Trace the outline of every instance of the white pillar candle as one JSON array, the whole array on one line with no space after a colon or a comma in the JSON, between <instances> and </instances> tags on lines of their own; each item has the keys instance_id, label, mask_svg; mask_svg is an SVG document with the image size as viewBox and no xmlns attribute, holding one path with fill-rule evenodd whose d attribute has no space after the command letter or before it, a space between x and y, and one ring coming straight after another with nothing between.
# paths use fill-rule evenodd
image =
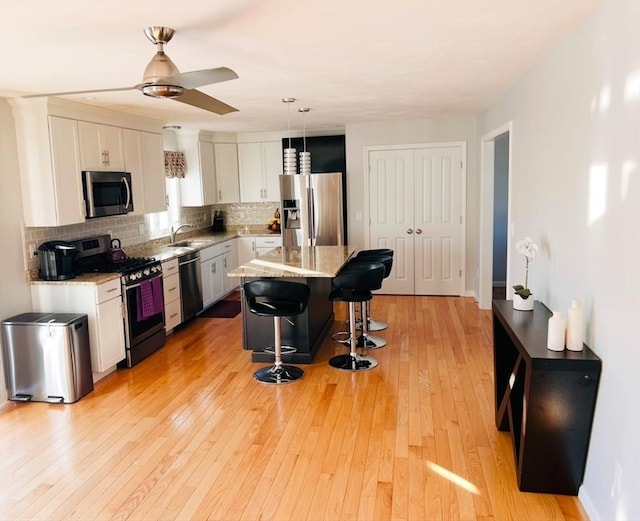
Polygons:
<instances>
[{"instance_id":1,"label":"white pillar candle","mask_svg":"<svg viewBox=\"0 0 640 521\"><path fill-rule=\"evenodd\" d=\"M566 322L561 311L553 311L553 315L549 318L548 325L547 349L554 351L563 351L565 346L565 338Z\"/></svg>"},{"instance_id":2,"label":"white pillar candle","mask_svg":"<svg viewBox=\"0 0 640 521\"><path fill-rule=\"evenodd\" d=\"M578 299L572 299L571 306L568 310L566 342L566 346L568 350L577 351L581 351L583 348L583 333L584 329L583 322L583 312L581 304Z\"/></svg>"}]
</instances>

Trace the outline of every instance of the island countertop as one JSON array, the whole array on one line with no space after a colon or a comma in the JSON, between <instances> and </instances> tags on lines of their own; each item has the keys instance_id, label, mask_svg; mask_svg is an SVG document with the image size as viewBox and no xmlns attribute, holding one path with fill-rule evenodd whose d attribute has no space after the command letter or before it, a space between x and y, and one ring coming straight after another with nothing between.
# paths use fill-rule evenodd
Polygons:
<instances>
[{"instance_id":1,"label":"island countertop","mask_svg":"<svg viewBox=\"0 0 640 521\"><path fill-rule=\"evenodd\" d=\"M354 248L347 246L316 246L314 247L277 247L270 251L227 273L231 277L266 278L270 277L283 278L295 277L306 278L325 277L334 278L354 252Z\"/></svg>"}]
</instances>

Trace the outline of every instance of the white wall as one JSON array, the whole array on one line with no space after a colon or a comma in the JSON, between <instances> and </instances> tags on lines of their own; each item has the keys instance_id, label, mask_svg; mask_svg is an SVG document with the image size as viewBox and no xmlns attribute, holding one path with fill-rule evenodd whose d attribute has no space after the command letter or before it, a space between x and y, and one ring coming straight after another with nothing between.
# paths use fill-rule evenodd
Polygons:
<instances>
[{"instance_id":1,"label":"white wall","mask_svg":"<svg viewBox=\"0 0 640 521\"><path fill-rule=\"evenodd\" d=\"M541 248L530 270L530 285L536 298L554 309L566 310L572 297L581 298L586 310L586 342L602 358L603 368L584 483L579 495L592 520L639 520L640 514L640 413L638 405L640 375L640 254L640 2L618 1L608 2L584 24L566 38L486 113L478 121L479 136L512 120L512 221L515 231L511 242L530 235ZM524 278L524 262L521 256L512 255L510 269L514 284Z\"/></svg>"},{"instance_id":2,"label":"white wall","mask_svg":"<svg viewBox=\"0 0 640 521\"><path fill-rule=\"evenodd\" d=\"M2 257L2 269L0 269L0 321L31 309L31 298L29 289L26 283L23 252L21 227L23 210L19 176L16 142L13 118L9 104L4 99L0 97L0 244L4 245ZM6 400L6 391L4 377L4 373L0 371L0 404Z\"/></svg>"},{"instance_id":3,"label":"white wall","mask_svg":"<svg viewBox=\"0 0 640 521\"><path fill-rule=\"evenodd\" d=\"M347 125L345 129L346 138L348 237L349 244L359 250L368 246L365 242L365 234L368 223L364 214L365 195L364 190L365 162L364 147L371 146L449 142L467 142L467 167L466 190L467 197L466 274L465 289L474 290L477 286L476 276L477 254L478 179L477 163L478 159L477 144L476 119L472 117L449 117L445 118L390 122L381 122ZM356 220L358 214L363 215L363 220Z\"/></svg>"}]
</instances>

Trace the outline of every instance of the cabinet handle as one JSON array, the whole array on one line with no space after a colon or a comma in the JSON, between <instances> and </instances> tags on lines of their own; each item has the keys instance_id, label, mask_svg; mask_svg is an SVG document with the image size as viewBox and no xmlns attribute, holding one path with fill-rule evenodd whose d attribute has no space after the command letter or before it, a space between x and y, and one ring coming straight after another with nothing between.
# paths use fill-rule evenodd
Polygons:
<instances>
[{"instance_id":1,"label":"cabinet handle","mask_svg":"<svg viewBox=\"0 0 640 521\"><path fill-rule=\"evenodd\" d=\"M173 288L169 288L168 291L169 292L174 291L178 288L176 287L171 287Z\"/></svg>"},{"instance_id":2,"label":"cabinet handle","mask_svg":"<svg viewBox=\"0 0 640 521\"><path fill-rule=\"evenodd\" d=\"M407 229L406 233L408 234L412 234L413 232L413 230L411 229Z\"/></svg>"},{"instance_id":3,"label":"cabinet handle","mask_svg":"<svg viewBox=\"0 0 640 521\"><path fill-rule=\"evenodd\" d=\"M421 234L422 232L423 231L419 228L417 229L416 230L416 234Z\"/></svg>"},{"instance_id":4,"label":"cabinet handle","mask_svg":"<svg viewBox=\"0 0 640 521\"><path fill-rule=\"evenodd\" d=\"M221 190L218 190L218 199L220 200L222 199Z\"/></svg>"},{"instance_id":5,"label":"cabinet handle","mask_svg":"<svg viewBox=\"0 0 640 521\"><path fill-rule=\"evenodd\" d=\"M171 318L173 318L177 316L177 313L173 313L175 314L171 314L170 317Z\"/></svg>"},{"instance_id":6,"label":"cabinet handle","mask_svg":"<svg viewBox=\"0 0 640 521\"><path fill-rule=\"evenodd\" d=\"M107 289L107 293L111 293L119 290L121 288L112 288L108 290Z\"/></svg>"},{"instance_id":7,"label":"cabinet handle","mask_svg":"<svg viewBox=\"0 0 640 521\"><path fill-rule=\"evenodd\" d=\"M223 260L223 266L226 270L227 266L227 260L225 257Z\"/></svg>"},{"instance_id":8,"label":"cabinet handle","mask_svg":"<svg viewBox=\"0 0 640 521\"><path fill-rule=\"evenodd\" d=\"M216 264L214 264L216 263L212 264L211 269L212 273L214 273L215 275L216 271Z\"/></svg>"}]
</instances>

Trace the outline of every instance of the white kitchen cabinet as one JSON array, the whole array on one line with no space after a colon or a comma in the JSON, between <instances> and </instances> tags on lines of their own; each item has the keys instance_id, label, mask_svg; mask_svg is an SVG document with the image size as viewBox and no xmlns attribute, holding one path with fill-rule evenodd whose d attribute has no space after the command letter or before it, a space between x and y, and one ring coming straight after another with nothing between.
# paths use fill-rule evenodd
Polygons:
<instances>
[{"instance_id":1,"label":"white kitchen cabinet","mask_svg":"<svg viewBox=\"0 0 640 521\"><path fill-rule=\"evenodd\" d=\"M223 244L221 243L200 250L201 272L202 288L203 308L207 308L221 298L224 294Z\"/></svg>"},{"instance_id":2,"label":"white kitchen cabinet","mask_svg":"<svg viewBox=\"0 0 640 521\"><path fill-rule=\"evenodd\" d=\"M92 367L93 373L102 373L115 367L117 363L125 358L123 311L120 280L117 278L101 284L79 284L72 283L64 284L56 283L31 285L31 292L34 311L41 312L58 312L81 313L88 315L89 332Z\"/></svg>"},{"instance_id":3,"label":"white kitchen cabinet","mask_svg":"<svg viewBox=\"0 0 640 521\"><path fill-rule=\"evenodd\" d=\"M279 201L280 197L279 184L279 176L283 171L283 165L282 146L280 142L262 142L258 143L238 143L238 161L240 185L240 202L256 202Z\"/></svg>"},{"instance_id":4,"label":"white kitchen cabinet","mask_svg":"<svg viewBox=\"0 0 640 521\"><path fill-rule=\"evenodd\" d=\"M268 252L279 246L282 246L282 237L279 235L275 236L261 236L255 238L255 251L256 257Z\"/></svg>"},{"instance_id":5,"label":"white kitchen cabinet","mask_svg":"<svg viewBox=\"0 0 640 521\"><path fill-rule=\"evenodd\" d=\"M25 114L16 107L14 114L20 171L20 179L23 201L23 214L26 227L45 226L58 226L85 222L85 211L81 175L79 148L78 125L76 120L54 116Z\"/></svg>"},{"instance_id":6,"label":"white kitchen cabinet","mask_svg":"<svg viewBox=\"0 0 640 521\"><path fill-rule=\"evenodd\" d=\"M162 262L163 284L165 312L165 331L169 332L181 323L181 305L180 290L179 269L178 258Z\"/></svg>"},{"instance_id":7,"label":"white kitchen cabinet","mask_svg":"<svg viewBox=\"0 0 640 521\"><path fill-rule=\"evenodd\" d=\"M99 170L124 171L125 167L123 137L123 133L122 128L83 121L79 121L78 126L80 149L81 170Z\"/></svg>"},{"instance_id":8,"label":"white kitchen cabinet","mask_svg":"<svg viewBox=\"0 0 640 521\"><path fill-rule=\"evenodd\" d=\"M224 296L235 290L239 284L239 279L235 277L229 277L227 274L239 266L238 239L232 239L223 243L224 252L223 255L223 274Z\"/></svg>"},{"instance_id":9,"label":"white kitchen cabinet","mask_svg":"<svg viewBox=\"0 0 640 521\"><path fill-rule=\"evenodd\" d=\"M162 135L150 132L124 129L123 134L125 166L126 171L131 172L132 178L132 189L134 205L134 214L142 214L166 211L166 187L165 183L163 146Z\"/></svg>"},{"instance_id":10,"label":"white kitchen cabinet","mask_svg":"<svg viewBox=\"0 0 640 521\"><path fill-rule=\"evenodd\" d=\"M243 265L247 263L255 257L255 237L250 237L244 236L237 239L238 250L239 266Z\"/></svg>"},{"instance_id":11,"label":"white kitchen cabinet","mask_svg":"<svg viewBox=\"0 0 640 521\"><path fill-rule=\"evenodd\" d=\"M183 135L178 135L177 138L180 150L184 152L186 167L185 178L179 179L181 190L181 202L183 206L200 207L216 203L217 197L215 173L214 146L212 142L199 139L197 134L188 133Z\"/></svg>"},{"instance_id":12,"label":"white kitchen cabinet","mask_svg":"<svg viewBox=\"0 0 640 521\"><path fill-rule=\"evenodd\" d=\"M240 199L239 194L239 183L238 158L237 145L234 143L214 143L214 153L215 171L217 191L217 203L238 203Z\"/></svg>"}]
</instances>

